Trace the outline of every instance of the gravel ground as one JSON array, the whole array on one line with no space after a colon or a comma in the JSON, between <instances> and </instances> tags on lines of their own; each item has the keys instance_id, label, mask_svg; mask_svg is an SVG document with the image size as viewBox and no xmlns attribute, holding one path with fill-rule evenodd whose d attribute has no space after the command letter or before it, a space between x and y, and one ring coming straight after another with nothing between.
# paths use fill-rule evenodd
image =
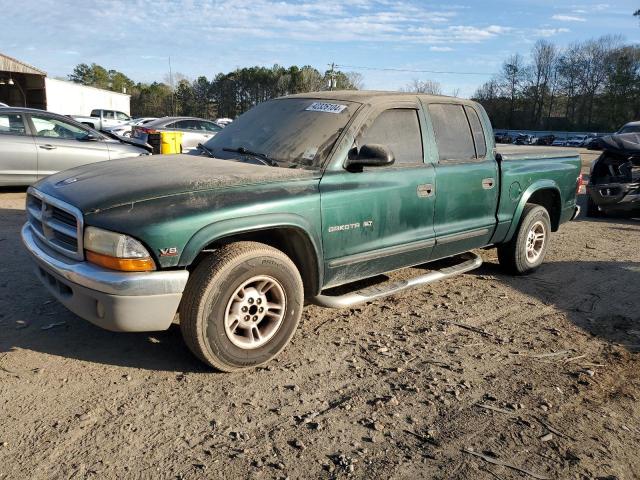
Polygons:
<instances>
[{"instance_id":1,"label":"gravel ground","mask_svg":"<svg viewBox=\"0 0 640 480\"><path fill-rule=\"evenodd\" d=\"M418 288L357 308L336 311L307 307L293 343L268 367L237 374L215 374L199 363L183 345L178 328L154 334L115 334L96 328L57 305L33 276L17 236L24 217L24 191L5 190L0 193L0 246L4 253L0 275L0 478L378 478L519 479L530 478L631 479L640 477L640 357L640 249L640 221L627 219L581 220L567 224L554 236L546 264L532 276L516 278L501 273L494 250L481 251L486 264L474 272L428 287ZM416 274L412 269L395 274L394 278Z\"/></svg>"}]
</instances>

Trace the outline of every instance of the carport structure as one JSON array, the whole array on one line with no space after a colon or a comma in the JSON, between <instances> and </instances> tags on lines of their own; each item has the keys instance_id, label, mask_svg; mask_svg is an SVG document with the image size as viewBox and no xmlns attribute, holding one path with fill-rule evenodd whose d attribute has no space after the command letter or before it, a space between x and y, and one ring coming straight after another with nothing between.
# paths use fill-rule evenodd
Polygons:
<instances>
[{"instance_id":1,"label":"carport structure","mask_svg":"<svg viewBox=\"0 0 640 480\"><path fill-rule=\"evenodd\" d=\"M0 53L0 101L12 106L28 107L46 110L46 97L45 82L46 72L40 70L16 59Z\"/></svg>"}]
</instances>

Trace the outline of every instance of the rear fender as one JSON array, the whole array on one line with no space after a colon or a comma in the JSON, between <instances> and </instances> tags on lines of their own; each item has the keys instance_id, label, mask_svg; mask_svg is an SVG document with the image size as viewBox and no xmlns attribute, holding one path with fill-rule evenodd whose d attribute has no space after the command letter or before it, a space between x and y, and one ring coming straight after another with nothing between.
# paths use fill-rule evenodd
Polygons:
<instances>
[{"instance_id":1,"label":"rear fender","mask_svg":"<svg viewBox=\"0 0 640 480\"><path fill-rule=\"evenodd\" d=\"M555 181L547 179L537 181L531 184L523 193L513 215L511 225L505 237L501 242L506 242L510 241L519 226L523 211L527 203L536 192L543 190L554 190L561 200L561 196L560 189Z\"/></svg>"}]
</instances>

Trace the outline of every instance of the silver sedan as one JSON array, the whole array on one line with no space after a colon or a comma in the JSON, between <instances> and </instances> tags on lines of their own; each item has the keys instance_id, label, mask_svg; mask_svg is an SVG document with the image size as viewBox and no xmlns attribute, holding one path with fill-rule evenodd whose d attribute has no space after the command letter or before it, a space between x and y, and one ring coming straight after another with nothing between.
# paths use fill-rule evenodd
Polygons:
<instances>
[{"instance_id":1,"label":"silver sedan","mask_svg":"<svg viewBox=\"0 0 640 480\"><path fill-rule=\"evenodd\" d=\"M4 107L0 110L0 186L19 185L29 185L46 176L62 170L85 164L118 158L135 157L149 153L146 149L113 139L67 117L36 109Z\"/></svg>"},{"instance_id":2,"label":"silver sedan","mask_svg":"<svg viewBox=\"0 0 640 480\"><path fill-rule=\"evenodd\" d=\"M143 125L134 127L133 132L133 137L142 141L148 143L150 134L165 132L182 132L182 152L187 152L196 148L198 144L204 143L223 129L215 122L193 117L164 117Z\"/></svg>"}]
</instances>

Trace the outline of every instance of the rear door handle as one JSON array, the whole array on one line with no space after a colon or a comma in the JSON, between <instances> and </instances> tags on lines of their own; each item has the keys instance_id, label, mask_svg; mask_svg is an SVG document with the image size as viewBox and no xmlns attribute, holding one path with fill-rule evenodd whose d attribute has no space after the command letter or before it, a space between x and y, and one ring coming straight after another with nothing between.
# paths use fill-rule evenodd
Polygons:
<instances>
[{"instance_id":1,"label":"rear door handle","mask_svg":"<svg viewBox=\"0 0 640 480\"><path fill-rule=\"evenodd\" d=\"M433 184L421 184L417 186L417 196L421 198L428 197L430 197L434 195L434 188Z\"/></svg>"},{"instance_id":2,"label":"rear door handle","mask_svg":"<svg viewBox=\"0 0 640 480\"><path fill-rule=\"evenodd\" d=\"M486 178L482 180L482 187L485 189L491 189L494 187L495 183L495 182L494 178Z\"/></svg>"},{"instance_id":3,"label":"rear door handle","mask_svg":"<svg viewBox=\"0 0 640 480\"><path fill-rule=\"evenodd\" d=\"M39 148L47 150L52 150L57 148L58 147L48 144L44 144L46 145L39 145Z\"/></svg>"}]
</instances>

